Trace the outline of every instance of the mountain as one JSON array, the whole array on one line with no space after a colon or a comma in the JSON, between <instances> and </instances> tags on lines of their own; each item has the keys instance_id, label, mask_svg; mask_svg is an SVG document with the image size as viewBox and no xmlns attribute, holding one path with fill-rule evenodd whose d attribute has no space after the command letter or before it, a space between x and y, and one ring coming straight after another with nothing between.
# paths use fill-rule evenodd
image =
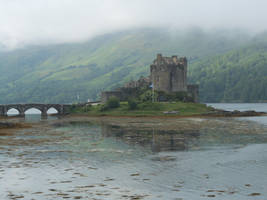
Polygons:
<instances>
[{"instance_id":1,"label":"mountain","mask_svg":"<svg viewBox=\"0 0 267 200\"><path fill-rule=\"evenodd\" d=\"M267 96L267 42L262 42L263 40L260 42L255 42L245 47L228 52L224 54L209 58L193 63L190 67L189 77L191 81L200 84L200 99L204 102L267 102Z\"/></svg>"},{"instance_id":2,"label":"mountain","mask_svg":"<svg viewBox=\"0 0 267 200\"><path fill-rule=\"evenodd\" d=\"M237 31L204 31L197 28L188 30L172 31L157 29L145 29L131 30L103 35L82 43L70 44L25 47L25 48L7 52L0 52L0 103L24 103L28 102L59 103L68 103L77 101L78 96L80 101L87 101L87 99L97 99L100 91L115 88L132 79L137 79L140 75L149 75L149 67L158 52L167 55L173 55L188 56L190 63L190 81L201 84L201 91L205 95L201 95L201 99L205 101L210 100L219 101L225 98L223 96L210 92L210 96L220 96L217 98L205 97L207 88L211 87L206 84L214 84L205 79L211 76L210 68L220 68L220 65L216 66L212 64L217 59L228 59L227 52L240 48L253 42L250 36L245 33ZM221 78L219 71L224 71L220 69L216 75L216 80ZM232 67L237 70L242 68ZM203 70L205 73L198 72ZM233 62L230 64L239 64Z\"/></svg>"}]
</instances>

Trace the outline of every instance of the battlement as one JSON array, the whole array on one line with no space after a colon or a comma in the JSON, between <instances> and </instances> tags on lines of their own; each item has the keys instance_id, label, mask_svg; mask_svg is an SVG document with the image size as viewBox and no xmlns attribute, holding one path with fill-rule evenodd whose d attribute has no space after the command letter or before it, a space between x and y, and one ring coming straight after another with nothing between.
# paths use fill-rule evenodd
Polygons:
<instances>
[{"instance_id":1,"label":"battlement","mask_svg":"<svg viewBox=\"0 0 267 200\"><path fill-rule=\"evenodd\" d=\"M174 55L171 57L163 57L162 54L157 54L157 57L153 62L154 65L172 65L183 66L181 65L187 66L187 61L186 57L177 58L179 57L175 55Z\"/></svg>"}]
</instances>

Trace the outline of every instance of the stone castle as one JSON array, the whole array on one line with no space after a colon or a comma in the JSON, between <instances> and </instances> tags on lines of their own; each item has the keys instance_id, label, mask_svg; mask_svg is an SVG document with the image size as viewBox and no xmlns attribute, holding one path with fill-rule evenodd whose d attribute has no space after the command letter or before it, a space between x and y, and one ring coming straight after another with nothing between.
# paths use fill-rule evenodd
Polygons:
<instances>
[{"instance_id":1,"label":"stone castle","mask_svg":"<svg viewBox=\"0 0 267 200\"><path fill-rule=\"evenodd\" d=\"M186 57L179 58L176 56L168 57L164 57L160 54L158 54L156 59L155 59L150 67L150 76L146 77L142 77L138 80L127 83L121 88L119 88L115 91L102 92L101 97L102 102L106 102L111 96L115 96L122 100L127 100L128 97L134 97L135 91L139 88L152 87L154 91L163 92L169 94L180 92L183 92L190 96L194 102L198 102L198 85L187 85L187 61Z\"/></svg>"},{"instance_id":2,"label":"stone castle","mask_svg":"<svg viewBox=\"0 0 267 200\"><path fill-rule=\"evenodd\" d=\"M185 57L179 58L176 56L168 57L164 57L163 58L161 54L158 54L152 65L150 67L150 71L151 81L153 86L156 91L163 91L167 93L175 92L179 92L181 91L186 92L187 90L187 61Z\"/></svg>"}]
</instances>

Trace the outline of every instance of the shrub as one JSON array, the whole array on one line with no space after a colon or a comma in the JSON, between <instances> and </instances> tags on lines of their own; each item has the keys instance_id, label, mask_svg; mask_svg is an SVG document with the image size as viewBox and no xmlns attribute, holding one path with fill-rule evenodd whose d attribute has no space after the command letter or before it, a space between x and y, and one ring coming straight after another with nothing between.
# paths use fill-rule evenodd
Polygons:
<instances>
[{"instance_id":1,"label":"shrub","mask_svg":"<svg viewBox=\"0 0 267 200\"><path fill-rule=\"evenodd\" d=\"M189 102L193 102L194 99L190 96L186 93L188 92L179 92L171 93L169 94L162 91L161 91L159 92L158 93L158 101L169 101L167 102L174 101L178 101Z\"/></svg>"},{"instance_id":2,"label":"shrub","mask_svg":"<svg viewBox=\"0 0 267 200\"><path fill-rule=\"evenodd\" d=\"M129 110L133 110L137 108L137 102L133 99L129 99L128 102L128 106Z\"/></svg>"},{"instance_id":3,"label":"shrub","mask_svg":"<svg viewBox=\"0 0 267 200\"><path fill-rule=\"evenodd\" d=\"M107 107L104 103L104 105L100 105L98 106L98 110L101 112L103 112L109 109Z\"/></svg>"},{"instance_id":4,"label":"shrub","mask_svg":"<svg viewBox=\"0 0 267 200\"><path fill-rule=\"evenodd\" d=\"M143 94L140 95L140 100L143 102L152 102L153 94L153 92L150 90L145 91ZM156 93L154 93L154 98L154 99L158 98L156 96Z\"/></svg>"},{"instance_id":5,"label":"shrub","mask_svg":"<svg viewBox=\"0 0 267 200\"><path fill-rule=\"evenodd\" d=\"M70 112L72 113L76 113L83 112L83 109L77 105L75 104L74 104L70 106L69 111Z\"/></svg>"},{"instance_id":6,"label":"shrub","mask_svg":"<svg viewBox=\"0 0 267 200\"><path fill-rule=\"evenodd\" d=\"M108 100L105 105L106 105L107 109L118 108L120 106L120 102L118 98L116 97L112 97L109 99Z\"/></svg>"},{"instance_id":7,"label":"shrub","mask_svg":"<svg viewBox=\"0 0 267 200\"><path fill-rule=\"evenodd\" d=\"M82 110L83 112L87 112L91 110L92 109L92 105L90 104L86 105L82 108Z\"/></svg>"}]
</instances>

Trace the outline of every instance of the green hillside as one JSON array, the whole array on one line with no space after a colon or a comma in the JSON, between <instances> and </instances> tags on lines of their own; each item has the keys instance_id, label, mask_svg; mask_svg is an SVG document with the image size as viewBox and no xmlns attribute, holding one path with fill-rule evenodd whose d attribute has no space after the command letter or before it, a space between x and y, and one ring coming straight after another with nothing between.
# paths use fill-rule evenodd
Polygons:
<instances>
[{"instance_id":1,"label":"green hillside","mask_svg":"<svg viewBox=\"0 0 267 200\"><path fill-rule=\"evenodd\" d=\"M251 42L250 37L245 34L238 32L225 32L219 31L205 32L199 29L194 29L183 31L174 31L170 32L158 29L139 29L99 36L87 42L74 44L54 45L29 47L10 52L0 53L0 103L41 102L68 103L77 101L77 95L80 101L86 101L88 98L97 99L100 91L114 88L132 79L136 79L142 75L148 75L150 64L159 52L165 55L172 55L177 54L183 56L187 56L193 65L189 67L192 82L197 82L201 83L202 100L217 101L228 98L213 92L209 87L213 88L217 93L217 87L216 89L209 85L214 83L206 79L216 72L215 80L219 83L221 78L221 71L224 71L224 67L221 68L221 62L214 66L212 63L219 59L226 61L228 54L205 60L208 57L219 55L240 47ZM232 89L232 93L227 89L227 94L225 92L226 86L221 80L224 89L218 91L222 91L223 95L231 95L234 91L232 86L227 85L227 87ZM229 61L227 67L228 71L232 68L232 64L239 65L234 61ZM241 69L240 76L243 74L242 67L233 66L233 70ZM251 57L251 59L258 59L258 57ZM235 96L239 99L244 96ZM232 81L228 84L234 84Z\"/></svg>"},{"instance_id":2,"label":"green hillside","mask_svg":"<svg viewBox=\"0 0 267 200\"><path fill-rule=\"evenodd\" d=\"M196 62L190 66L190 80L200 85L201 100L205 102L267 102L267 43L262 42L260 43L256 43L240 49L231 51L223 55L216 56L211 58Z\"/></svg>"}]
</instances>

